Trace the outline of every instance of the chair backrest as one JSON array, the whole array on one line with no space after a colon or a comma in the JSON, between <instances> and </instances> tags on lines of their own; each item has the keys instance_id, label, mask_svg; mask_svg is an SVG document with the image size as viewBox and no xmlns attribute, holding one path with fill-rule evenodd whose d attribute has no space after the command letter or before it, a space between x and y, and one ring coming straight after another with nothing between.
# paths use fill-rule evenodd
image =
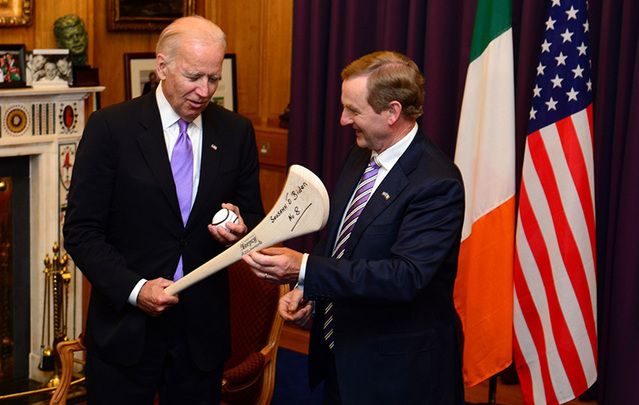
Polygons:
<instances>
[{"instance_id":1,"label":"chair backrest","mask_svg":"<svg viewBox=\"0 0 639 405\"><path fill-rule=\"evenodd\" d=\"M268 283L256 277L244 262L238 262L229 268L231 333L231 356L225 365L224 378L222 386L222 401L226 404L248 404L269 405L274 391L277 352L283 321L277 313L279 298L289 290L288 284L278 285Z\"/></svg>"},{"instance_id":2,"label":"chair backrest","mask_svg":"<svg viewBox=\"0 0 639 405\"><path fill-rule=\"evenodd\" d=\"M225 370L234 367L240 363L251 353L259 352L267 345L274 320L275 320L280 293L280 286L268 283L263 280L257 278L244 262L240 261L229 267L230 299L231 339L232 355L225 365Z\"/></svg>"}]
</instances>

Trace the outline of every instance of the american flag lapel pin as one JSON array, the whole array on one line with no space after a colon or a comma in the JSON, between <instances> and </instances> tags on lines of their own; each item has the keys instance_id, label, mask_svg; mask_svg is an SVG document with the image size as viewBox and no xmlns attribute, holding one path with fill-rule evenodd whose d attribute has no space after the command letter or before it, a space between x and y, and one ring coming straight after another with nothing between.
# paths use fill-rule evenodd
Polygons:
<instances>
[{"instance_id":1,"label":"american flag lapel pin","mask_svg":"<svg viewBox=\"0 0 639 405\"><path fill-rule=\"evenodd\" d=\"M390 197L389 193L388 193L386 191L382 192L383 199L384 198L387 202L390 198Z\"/></svg>"}]
</instances>

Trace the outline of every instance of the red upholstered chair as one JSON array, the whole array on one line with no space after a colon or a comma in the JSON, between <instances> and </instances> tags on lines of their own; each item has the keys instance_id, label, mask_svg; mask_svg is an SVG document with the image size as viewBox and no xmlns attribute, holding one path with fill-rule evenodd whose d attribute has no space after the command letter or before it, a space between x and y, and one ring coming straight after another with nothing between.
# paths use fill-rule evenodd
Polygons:
<instances>
[{"instance_id":1,"label":"red upholstered chair","mask_svg":"<svg viewBox=\"0 0 639 405\"><path fill-rule=\"evenodd\" d=\"M225 404L269 404L273 394L275 379L275 370L277 350L283 322L277 311L279 297L288 291L289 287L287 284L280 286L267 283L255 276L244 262L240 261L231 266L229 270L232 352L231 357L225 365L222 387L222 399Z\"/></svg>"}]
</instances>

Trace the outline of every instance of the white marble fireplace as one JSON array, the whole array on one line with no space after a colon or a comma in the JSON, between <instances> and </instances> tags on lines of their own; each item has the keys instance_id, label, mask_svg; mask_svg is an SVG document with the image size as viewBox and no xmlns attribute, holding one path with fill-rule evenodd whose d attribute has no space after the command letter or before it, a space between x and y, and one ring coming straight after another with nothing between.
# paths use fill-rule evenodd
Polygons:
<instances>
[{"instance_id":1,"label":"white marble fireplace","mask_svg":"<svg viewBox=\"0 0 639 405\"><path fill-rule=\"evenodd\" d=\"M66 194L74 161L76 148L84 127L87 112L95 108L88 103L96 98L90 96L102 91L105 87L80 87L64 89L0 89L0 158L18 156L29 156L29 189L30 197L29 226L30 332L29 355L29 375L32 380L47 381L51 374L42 372L37 368L40 363L44 290L44 254L52 255L53 242L62 244L61 227L66 206ZM82 277L71 262L68 268L72 275L69 293L68 323L67 337L75 338L82 331Z\"/></svg>"}]
</instances>

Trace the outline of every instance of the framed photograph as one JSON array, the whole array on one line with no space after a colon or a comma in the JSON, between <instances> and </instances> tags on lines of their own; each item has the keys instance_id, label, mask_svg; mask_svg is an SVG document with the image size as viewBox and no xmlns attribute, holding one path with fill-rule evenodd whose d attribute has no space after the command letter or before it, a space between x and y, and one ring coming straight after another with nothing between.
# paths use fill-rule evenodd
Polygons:
<instances>
[{"instance_id":1,"label":"framed photograph","mask_svg":"<svg viewBox=\"0 0 639 405\"><path fill-rule=\"evenodd\" d=\"M107 0L108 15L107 22L107 28L112 31L138 30L147 31L160 31L175 19L181 17L194 14L197 0L166 0L162 1L150 0Z\"/></svg>"},{"instance_id":2,"label":"framed photograph","mask_svg":"<svg viewBox=\"0 0 639 405\"><path fill-rule=\"evenodd\" d=\"M33 0L4 0L0 2L0 27L27 26L31 25L32 20Z\"/></svg>"},{"instance_id":3,"label":"framed photograph","mask_svg":"<svg viewBox=\"0 0 639 405\"><path fill-rule=\"evenodd\" d=\"M124 53L124 60L125 82L125 96L127 100L140 96L154 90L158 86L159 80L155 71L155 54L151 52L146 53ZM212 97L211 101L232 111L237 111L236 57L236 54L225 54L222 77L217 89Z\"/></svg>"},{"instance_id":4,"label":"framed photograph","mask_svg":"<svg viewBox=\"0 0 639 405\"><path fill-rule=\"evenodd\" d=\"M25 46L22 44L0 45L0 88L26 87L26 73L25 50Z\"/></svg>"},{"instance_id":5,"label":"framed photograph","mask_svg":"<svg viewBox=\"0 0 639 405\"><path fill-rule=\"evenodd\" d=\"M151 52L145 52L143 53L124 53L124 60L125 82L125 99L129 100L147 93L153 90L157 87L159 80L155 71L155 53Z\"/></svg>"},{"instance_id":6,"label":"framed photograph","mask_svg":"<svg viewBox=\"0 0 639 405\"><path fill-rule=\"evenodd\" d=\"M212 98L213 102L237 113L237 96L236 73L236 54L226 54L223 63L222 77L217 89Z\"/></svg>"},{"instance_id":7,"label":"framed photograph","mask_svg":"<svg viewBox=\"0 0 639 405\"><path fill-rule=\"evenodd\" d=\"M73 84L73 68L68 49L35 49L27 54L26 71L26 85L34 87L68 87Z\"/></svg>"}]
</instances>

